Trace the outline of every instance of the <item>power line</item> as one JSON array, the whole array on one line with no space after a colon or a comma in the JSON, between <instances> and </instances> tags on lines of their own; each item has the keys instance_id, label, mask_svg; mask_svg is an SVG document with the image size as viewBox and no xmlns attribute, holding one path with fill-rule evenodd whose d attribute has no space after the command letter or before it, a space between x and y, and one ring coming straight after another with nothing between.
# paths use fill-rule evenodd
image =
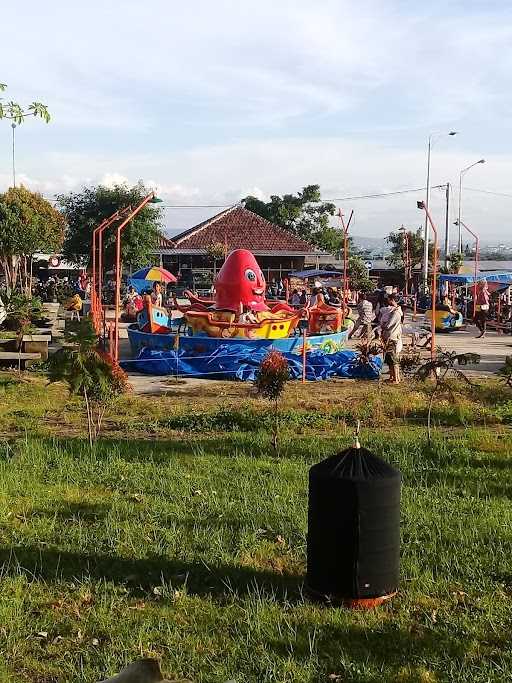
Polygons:
<instances>
[{"instance_id":1,"label":"power line","mask_svg":"<svg viewBox=\"0 0 512 683\"><path fill-rule=\"evenodd\" d=\"M390 192L364 195L356 196L352 196L340 198L324 199L322 201L345 201L361 199L367 199L378 198L409 193L417 192L426 190L426 186L421 188L416 188ZM431 189L434 189L443 186L436 186Z\"/></svg>"},{"instance_id":2,"label":"power line","mask_svg":"<svg viewBox=\"0 0 512 683\"><path fill-rule=\"evenodd\" d=\"M231 204L221 205L169 205L163 204L161 208L170 209L175 209L198 208L228 208L234 205Z\"/></svg>"},{"instance_id":3,"label":"power line","mask_svg":"<svg viewBox=\"0 0 512 683\"><path fill-rule=\"evenodd\" d=\"M472 188L465 187L464 190L466 191L470 191L498 196L510 198L512 198L512 194L503 193L499 192L480 189Z\"/></svg>"}]
</instances>

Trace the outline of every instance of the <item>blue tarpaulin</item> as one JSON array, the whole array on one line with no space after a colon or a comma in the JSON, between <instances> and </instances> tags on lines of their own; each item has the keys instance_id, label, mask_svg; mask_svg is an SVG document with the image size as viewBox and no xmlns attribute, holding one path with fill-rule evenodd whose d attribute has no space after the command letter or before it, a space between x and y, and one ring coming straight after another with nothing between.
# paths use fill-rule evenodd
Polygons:
<instances>
[{"instance_id":1,"label":"blue tarpaulin","mask_svg":"<svg viewBox=\"0 0 512 683\"><path fill-rule=\"evenodd\" d=\"M127 370L156 375L168 375L220 379L237 379L243 381L254 381L260 364L268 350L248 350L247 345L222 345L209 355L199 354L194 356L187 350L171 351L160 351L144 348L139 353L136 359L123 362L122 366ZM372 357L367 365L360 362L359 354L353 351L344 350L336 353L326 354L320 351L312 351L306 354L306 379L311 380L321 380L337 377L365 379L378 379L382 365L382 359L378 356ZM302 356L295 354L283 353L289 365L291 379L298 379L302 377Z\"/></svg>"},{"instance_id":2,"label":"blue tarpaulin","mask_svg":"<svg viewBox=\"0 0 512 683\"><path fill-rule=\"evenodd\" d=\"M443 274L439 276L439 283L448 282L465 285L484 281L501 283L505 286L508 284L512 285L512 272L506 272L494 271L484 272L480 271L476 276L473 274Z\"/></svg>"}]
</instances>

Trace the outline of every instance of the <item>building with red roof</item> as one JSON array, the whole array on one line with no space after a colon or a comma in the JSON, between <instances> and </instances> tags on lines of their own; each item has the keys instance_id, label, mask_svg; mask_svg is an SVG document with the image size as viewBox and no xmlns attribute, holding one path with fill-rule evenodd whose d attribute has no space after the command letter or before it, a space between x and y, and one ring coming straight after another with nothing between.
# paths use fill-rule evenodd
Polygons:
<instances>
[{"instance_id":1,"label":"building with red roof","mask_svg":"<svg viewBox=\"0 0 512 683\"><path fill-rule=\"evenodd\" d=\"M254 254L268 282L285 277L291 271L303 269L307 257L309 263L327 255L308 242L277 226L240 205L236 205L171 238L162 238L158 253L162 266L174 273L180 273L182 281L194 286L202 281L206 284L210 282L223 261L223 257L235 249L248 249ZM218 252L220 257L214 260L211 252Z\"/></svg>"}]
</instances>

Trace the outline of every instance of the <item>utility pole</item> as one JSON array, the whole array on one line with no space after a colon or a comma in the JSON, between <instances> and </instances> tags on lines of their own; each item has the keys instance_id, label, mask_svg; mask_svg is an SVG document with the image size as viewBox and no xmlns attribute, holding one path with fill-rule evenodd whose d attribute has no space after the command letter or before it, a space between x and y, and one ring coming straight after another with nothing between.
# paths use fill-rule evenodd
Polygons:
<instances>
[{"instance_id":1,"label":"utility pole","mask_svg":"<svg viewBox=\"0 0 512 683\"><path fill-rule=\"evenodd\" d=\"M445 220L445 268L448 269L449 257L449 241L450 237L449 230L449 214L450 192L450 184L448 181L446 184L446 197Z\"/></svg>"},{"instance_id":2,"label":"utility pole","mask_svg":"<svg viewBox=\"0 0 512 683\"><path fill-rule=\"evenodd\" d=\"M16 186L16 179L15 158L15 133L16 125L17 124L13 123L11 124L12 130L12 161L13 183L13 188L17 187Z\"/></svg>"},{"instance_id":3,"label":"utility pole","mask_svg":"<svg viewBox=\"0 0 512 683\"><path fill-rule=\"evenodd\" d=\"M429 253L429 228L428 215L426 212L423 233L424 242L423 267L422 275L423 291L426 292L428 287L428 275ZM432 136L431 134L428 139L427 167L426 190L426 199L425 203L427 211L429 207L430 193L430 172L431 158Z\"/></svg>"}]
</instances>

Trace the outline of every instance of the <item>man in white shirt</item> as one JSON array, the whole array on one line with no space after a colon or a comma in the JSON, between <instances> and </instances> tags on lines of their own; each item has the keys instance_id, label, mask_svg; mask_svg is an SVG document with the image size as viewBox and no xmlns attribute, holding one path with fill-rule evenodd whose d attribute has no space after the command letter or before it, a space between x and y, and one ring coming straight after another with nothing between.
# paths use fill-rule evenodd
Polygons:
<instances>
[{"instance_id":1,"label":"man in white shirt","mask_svg":"<svg viewBox=\"0 0 512 683\"><path fill-rule=\"evenodd\" d=\"M388 306L389 310L381 318L382 337L385 347L385 361L389 368L390 377L389 382L396 384L400 383L400 354L403 348L402 337L402 319L403 315L402 310L397 301L396 295L390 294L388 297Z\"/></svg>"}]
</instances>

